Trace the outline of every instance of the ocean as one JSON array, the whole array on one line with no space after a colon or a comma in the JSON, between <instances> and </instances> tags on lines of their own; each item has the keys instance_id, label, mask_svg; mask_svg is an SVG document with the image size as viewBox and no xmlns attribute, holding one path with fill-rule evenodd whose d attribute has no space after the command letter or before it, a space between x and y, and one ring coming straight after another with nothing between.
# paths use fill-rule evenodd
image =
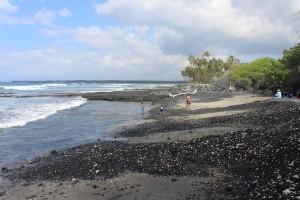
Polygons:
<instances>
[{"instance_id":1,"label":"ocean","mask_svg":"<svg viewBox=\"0 0 300 200\"><path fill-rule=\"evenodd\" d=\"M25 82L16 82L0 83L0 167L7 166L13 166L42 155L52 150L66 148L94 141L98 139L105 140L109 140L113 139L113 134L126 126L142 122L147 115L147 111L152 108L151 104L145 104L145 113L142 113L139 104L134 102L118 102L96 101L88 101L82 97L76 96L66 97L61 94L68 94L94 92L107 92L138 89L149 89L159 87L166 87L174 85L174 82L163 82L111 81L56 81L34 82L23 81Z\"/></svg>"}]
</instances>

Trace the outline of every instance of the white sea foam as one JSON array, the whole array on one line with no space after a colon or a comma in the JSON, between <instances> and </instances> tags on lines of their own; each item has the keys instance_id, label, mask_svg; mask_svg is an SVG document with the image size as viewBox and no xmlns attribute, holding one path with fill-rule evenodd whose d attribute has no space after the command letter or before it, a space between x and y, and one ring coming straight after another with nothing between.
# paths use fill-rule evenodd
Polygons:
<instances>
[{"instance_id":1,"label":"white sea foam","mask_svg":"<svg viewBox=\"0 0 300 200\"><path fill-rule=\"evenodd\" d=\"M40 97L36 98L1 98L0 107L0 129L13 127L24 126L28 123L42 119L43 119L58 112L59 111L68 109L80 106L86 103L88 101L85 99L80 97L70 98L41 97Z\"/></svg>"},{"instance_id":2,"label":"white sea foam","mask_svg":"<svg viewBox=\"0 0 300 200\"><path fill-rule=\"evenodd\" d=\"M67 85L65 84L42 84L40 85L19 85L21 86L16 85L4 86L0 86L0 87L5 89L8 90L15 90L26 91L43 90L48 88L59 87L64 87Z\"/></svg>"}]
</instances>

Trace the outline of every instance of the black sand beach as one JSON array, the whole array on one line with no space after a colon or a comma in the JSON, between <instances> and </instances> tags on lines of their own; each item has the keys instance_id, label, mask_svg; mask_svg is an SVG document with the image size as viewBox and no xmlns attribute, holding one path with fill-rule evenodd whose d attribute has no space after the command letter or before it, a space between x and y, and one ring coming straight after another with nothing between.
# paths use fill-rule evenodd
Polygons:
<instances>
[{"instance_id":1,"label":"black sand beach","mask_svg":"<svg viewBox=\"0 0 300 200\"><path fill-rule=\"evenodd\" d=\"M300 120L299 102L267 99L253 96L251 102L249 94L218 92L210 92L200 92L193 96L194 107L209 106L204 103L212 103L212 107L187 111L180 107L184 99L167 99L161 96L157 100L167 108L164 116L158 114L158 107L151 110L150 122L125 129L116 135L116 141L98 141L94 143L63 150L54 150L47 156L38 158L30 163L15 169L2 168L2 176L12 182L0 189L0 199L148 199L300 199L300 142L299 138ZM229 100L219 105L224 98ZM235 105L233 100L241 102Z\"/></svg>"}]
</instances>

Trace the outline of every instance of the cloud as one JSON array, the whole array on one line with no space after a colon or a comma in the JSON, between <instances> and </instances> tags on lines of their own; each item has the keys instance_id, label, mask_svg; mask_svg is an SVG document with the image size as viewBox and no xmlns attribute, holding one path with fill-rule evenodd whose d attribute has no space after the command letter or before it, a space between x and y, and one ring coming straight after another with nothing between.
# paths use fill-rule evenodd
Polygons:
<instances>
[{"instance_id":1,"label":"cloud","mask_svg":"<svg viewBox=\"0 0 300 200\"><path fill-rule=\"evenodd\" d=\"M58 14L59 16L64 17L68 17L72 15L72 13L69 9L65 8L61 10L58 12Z\"/></svg>"},{"instance_id":2,"label":"cloud","mask_svg":"<svg viewBox=\"0 0 300 200\"><path fill-rule=\"evenodd\" d=\"M252 59L262 56L279 56L283 50L299 42L299 19L296 14L300 8L300 0L242 0L163 0L108 0L96 5L95 9L100 17L104 16L106 26L100 26L92 25L80 26L75 23L70 27L60 27L55 25L57 20L63 18L71 16L72 12L66 8L57 11L42 8L35 13L22 18L15 16L19 8L11 4L14 8L4 8L0 3L0 10L6 10L4 14L0 14L0 22L14 24L40 24L39 32L52 39L51 45L45 48L8 52L0 52L0 57L5 58L0 60L0 74L4 74L4 69L20 73L26 72L29 77L41 77L45 79L100 79L129 79L170 80L181 79L180 71L184 67L188 54L199 54L207 50L214 55L222 57L232 54L244 60ZM10 3L8 1L0 0L0 2ZM114 24L108 24L112 20Z\"/></svg>"},{"instance_id":3,"label":"cloud","mask_svg":"<svg viewBox=\"0 0 300 200\"><path fill-rule=\"evenodd\" d=\"M57 15L56 13L52 11L45 8L42 8L36 12L33 16L27 17L18 21L23 24L40 24L48 26L53 24L53 21L56 19Z\"/></svg>"},{"instance_id":4,"label":"cloud","mask_svg":"<svg viewBox=\"0 0 300 200\"><path fill-rule=\"evenodd\" d=\"M8 0L0 0L0 23L8 24L13 25L17 25L19 24L26 25L38 24L46 26L53 26L54 22L58 17L62 17L64 18L68 17L72 15L71 11L66 8L64 8L58 11L53 11L46 8L41 8L34 13L33 15L29 15L24 17L21 17L17 16L17 12L20 8L16 6L11 4Z\"/></svg>"},{"instance_id":5,"label":"cloud","mask_svg":"<svg viewBox=\"0 0 300 200\"><path fill-rule=\"evenodd\" d=\"M42 77L45 79L70 79L71 76L74 79L118 79L162 80L177 80L181 78L180 71L184 64L186 57L179 55L166 55L162 52L154 45L148 42L136 38L132 35L115 28L104 30L98 27L82 27L74 30L70 30L69 37L72 35L79 43L87 46L86 50L80 49L66 49L61 45L52 48L40 49L36 49L20 51L0 53L0 57L7 58L0 61L0 73L5 75L3 70L9 68L15 72L14 77L18 77L18 73L26 72L25 76L37 79L36 77ZM110 42L106 44L105 39L108 39Z\"/></svg>"},{"instance_id":6,"label":"cloud","mask_svg":"<svg viewBox=\"0 0 300 200\"><path fill-rule=\"evenodd\" d=\"M7 0L0 0L0 14L7 13L12 13L18 11L18 7L12 4Z\"/></svg>"},{"instance_id":7,"label":"cloud","mask_svg":"<svg viewBox=\"0 0 300 200\"><path fill-rule=\"evenodd\" d=\"M233 0L213 0L209 1L205 0L166 0L162 1L158 0L147 1L133 0L110 0L96 5L96 12L113 18L128 26L139 25L145 25L151 27L155 35L155 39L160 48L167 53L194 54L199 53L205 50L210 50L216 53L254 54L279 53L283 49L299 41L299 36L297 24L294 19L295 14L300 7L298 0L289 0L285 1L277 0L268 0L264 1L252 0L241 1Z\"/></svg>"},{"instance_id":8,"label":"cloud","mask_svg":"<svg viewBox=\"0 0 300 200\"><path fill-rule=\"evenodd\" d=\"M137 71L138 74L146 78L163 79L169 77L180 78L180 69L183 67L186 57L182 55L178 54L169 55L162 52L160 48L154 43L145 39L140 33L140 29L136 27L129 29L133 32L128 32L128 27L124 29L117 27L110 27L106 29L103 29L99 27L80 27L75 32L75 36L78 41L98 50L104 51L106 53L100 60L100 65L103 67L112 68L112 69L116 68L124 71L128 70L132 72Z\"/></svg>"}]
</instances>

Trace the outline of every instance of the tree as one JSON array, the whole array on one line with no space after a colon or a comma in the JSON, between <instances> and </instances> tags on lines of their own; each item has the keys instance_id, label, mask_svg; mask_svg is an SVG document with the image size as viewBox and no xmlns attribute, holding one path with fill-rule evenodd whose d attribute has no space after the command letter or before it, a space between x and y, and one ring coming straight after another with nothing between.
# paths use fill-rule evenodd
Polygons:
<instances>
[{"instance_id":1,"label":"tree","mask_svg":"<svg viewBox=\"0 0 300 200\"><path fill-rule=\"evenodd\" d=\"M201 56L189 56L188 60L188 64L182 72L182 76L189 78L194 82L205 83L209 83L216 78L219 77L232 68L238 63L239 63L238 59L232 56L229 56L226 61L223 60L219 58L214 58L210 56L209 52L205 51Z\"/></svg>"},{"instance_id":2,"label":"tree","mask_svg":"<svg viewBox=\"0 0 300 200\"><path fill-rule=\"evenodd\" d=\"M291 90L295 92L299 91L300 87L300 43L293 47L287 50L284 50L282 59L280 61L282 64L288 67L291 73L289 74L288 81L288 85Z\"/></svg>"},{"instance_id":3,"label":"tree","mask_svg":"<svg viewBox=\"0 0 300 200\"><path fill-rule=\"evenodd\" d=\"M248 63L241 64L237 67L230 73L230 77L231 81L237 85L247 85L247 87L251 86L251 88L258 90L270 90L274 91L279 88L286 88L286 81L289 75L289 69L283 65L283 64L276 60L271 58L260 58Z\"/></svg>"}]
</instances>

